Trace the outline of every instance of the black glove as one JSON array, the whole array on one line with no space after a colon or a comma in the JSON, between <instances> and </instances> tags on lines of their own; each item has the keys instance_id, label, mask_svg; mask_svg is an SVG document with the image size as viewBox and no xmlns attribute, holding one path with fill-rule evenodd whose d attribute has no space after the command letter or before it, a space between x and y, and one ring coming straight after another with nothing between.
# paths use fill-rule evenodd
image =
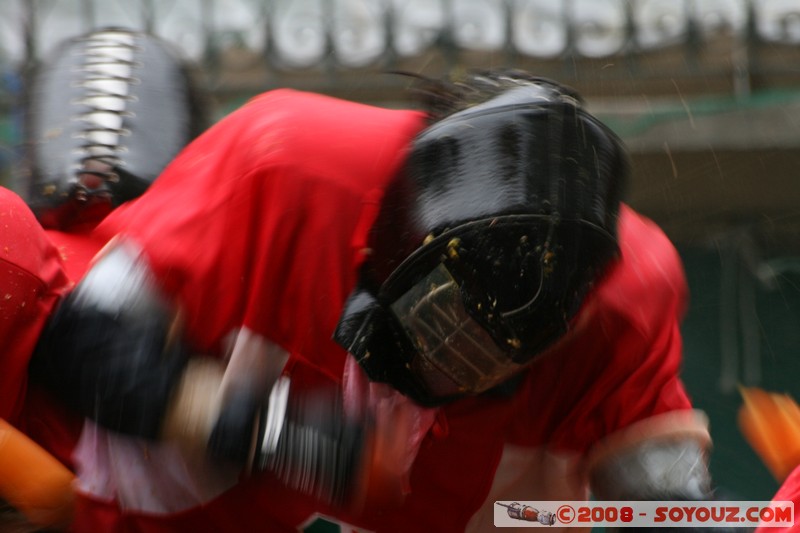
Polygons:
<instances>
[{"instance_id":1,"label":"black glove","mask_svg":"<svg viewBox=\"0 0 800 533\"><path fill-rule=\"evenodd\" d=\"M246 465L252 461L254 434L256 423L264 406L262 398L258 397L251 391L235 391L227 398L222 407L209 439L207 447L209 453L214 459L233 462L242 465Z\"/></svg>"},{"instance_id":2,"label":"black glove","mask_svg":"<svg viewBox=\"0 0 800 533\"><path fill-rule=\"evenodd\" d=\"M179 342L168 342L171 314L150 283L145 264L126 248L119 248L111 252L92 269L74 291L62 301L40 338L31 366L32 377L41 381L69 405L106 428L128 434L155 439L158 435L162 418L174 384L178 381L187 360L187 349Z\"/></svg>"},{"instance_id":3,"label":"black glove","mask_svg":"<svg viewBox=\"0 0 800 533\"><path fill-rule=\"evenodd\" d=\"M214 458L235 461L254 472L269 471L290 488L311 496L329 504L342 505L348 504L363 474L363 458L371 425L367 419L350 419L345 415L340 390L334 386L298 391L291 390L288 377L283 377L276 382L268 399L261 401L248 391L235 393L227 398L209 439L208 450Z\"/></svg>"}]
</instances>

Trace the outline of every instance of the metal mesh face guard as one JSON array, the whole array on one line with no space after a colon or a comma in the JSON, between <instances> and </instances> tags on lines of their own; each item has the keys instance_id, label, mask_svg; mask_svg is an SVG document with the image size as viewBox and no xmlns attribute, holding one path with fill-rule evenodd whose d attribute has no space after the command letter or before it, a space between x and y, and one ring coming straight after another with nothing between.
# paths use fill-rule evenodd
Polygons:
<instances>
[{"instance_id":1,"label":"metal mesh face guard","mask_svg":"<svg viewBox=\"0 0 800 533\"><path fill-rule=\"evenodd\" d=\"M511 361L505 351L500 349L485 329L468 314L465 308L460 287L445 266L440 264L431 273L416 284L390 307L418 354L413 360L411 369L430 392L441 397L469 393L480 393L504 381L523 367Z\"/></svg>"},{"instance_id":2,"label":"metal mesh face guard","mask_svg":"<svg viewBox=\"0 0 800 533\"><path fill-rule=\"evenodd\" d=\"M439 405L463 396L483 393L513 377L565 334L585 295L607 261L617 251L613 238L598 228L584 223L566 222L556 223L548 217L522 215L502 217L468 223L436 237L406 259L374 294L367 288L356 289L346 305L345 316L353 322L341 322L336 339L346 346L373 380L387 382L422 405Z\"/></svg>"}]
</instances>

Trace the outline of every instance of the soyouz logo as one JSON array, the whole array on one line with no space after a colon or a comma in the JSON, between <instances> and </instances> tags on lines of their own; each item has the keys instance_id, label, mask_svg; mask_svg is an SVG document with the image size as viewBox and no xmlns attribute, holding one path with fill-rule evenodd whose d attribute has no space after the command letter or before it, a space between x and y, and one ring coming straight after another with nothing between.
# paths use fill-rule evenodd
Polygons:
<instances>
[{"instance_id":1,"label":"soyouz logo","mask_svg":"<svg viewBox=\"0 0 800 533\"><path fill-rule=\"evenodd\" d=\"M761 527L791 527L794 523L794 505L789 501L620 501L521 501L495 502L494 525L498 527L547 527L551 526L570 527L740 527L746 528Z\"/></svg>"}]
</instances>

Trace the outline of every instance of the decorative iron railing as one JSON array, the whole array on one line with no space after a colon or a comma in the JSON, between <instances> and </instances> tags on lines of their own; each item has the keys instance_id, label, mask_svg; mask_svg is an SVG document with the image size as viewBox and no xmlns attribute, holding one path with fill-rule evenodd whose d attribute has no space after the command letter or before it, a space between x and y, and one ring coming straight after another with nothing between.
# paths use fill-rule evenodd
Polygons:
<instances>
[{"instance_id":1,"label":"decorative iron railing","mask_svg":"<svg viewBox=\"0 0 800 533\"><path fill-rule=\"evenodd\" d=\"M442 50L445 57L458 58L458 51L493 51L540 59L572 57L597 58L634 55L678 44L694 47L725 34L739 46L759 42L800 45L800 3L793 0L564 0L557 2L550 0L4 0L0 5L0 64L17 65L37 59L64 39L98 26L121 25L151 31L172 41L208 69L219 69L226 50L241 49L273 69L299 69L320 68L340 70L390 64L399 58L418 56L431 49Z\"/></svg>"},{"instance_id":2,"label":"decorative iron railing","mask_svg":"<svg viewBox=\"0 0 800 533\"><path fill-rule=\"evenodd\" d=\"M800 87L800 4L797 0L213 0L0 0L0 166L13 136L12 105L21 86L19 73L52 52L62 40L102 26L123 26L150 31L172 42L201 67L211 90L224 102L281 84L334 92L346 86L350 97L393 99L391 82L374 74L395 69L437 74L469 66L517 65L566 81L582 90L622 99L629 95L726 93L735 97L748 94L767 78L789 80L778 87Z\"/></svg>"}]
</instances>

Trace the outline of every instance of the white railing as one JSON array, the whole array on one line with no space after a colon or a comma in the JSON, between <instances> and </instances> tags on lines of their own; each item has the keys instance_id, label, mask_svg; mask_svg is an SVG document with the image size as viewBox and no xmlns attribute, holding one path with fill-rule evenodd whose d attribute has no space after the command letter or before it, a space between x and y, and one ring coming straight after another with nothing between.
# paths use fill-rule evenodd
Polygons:
<instances>
[{"instance_id":1,"label":"white railing","mask_svg":"<svg viewBox=\"0 0 800 533\"><path fill-rule=\"evenodd\" d=\"M3 0L0 4L0 61L15 64L51 51L59 41L97 26L120 25L149 30L175 42L192 58L202 61L227 46L243 46L263 56L271 65L284 68L309 68L329 61L342 68L369 66L391 58L417 55L435 46L469 50L512 50L528 57L551 58L569 55L600 57L639 52L723 34L775 43L800 44L800 3L796 0L563 0L559 3L552 0Z\"/></svg>"}]
</instances>

